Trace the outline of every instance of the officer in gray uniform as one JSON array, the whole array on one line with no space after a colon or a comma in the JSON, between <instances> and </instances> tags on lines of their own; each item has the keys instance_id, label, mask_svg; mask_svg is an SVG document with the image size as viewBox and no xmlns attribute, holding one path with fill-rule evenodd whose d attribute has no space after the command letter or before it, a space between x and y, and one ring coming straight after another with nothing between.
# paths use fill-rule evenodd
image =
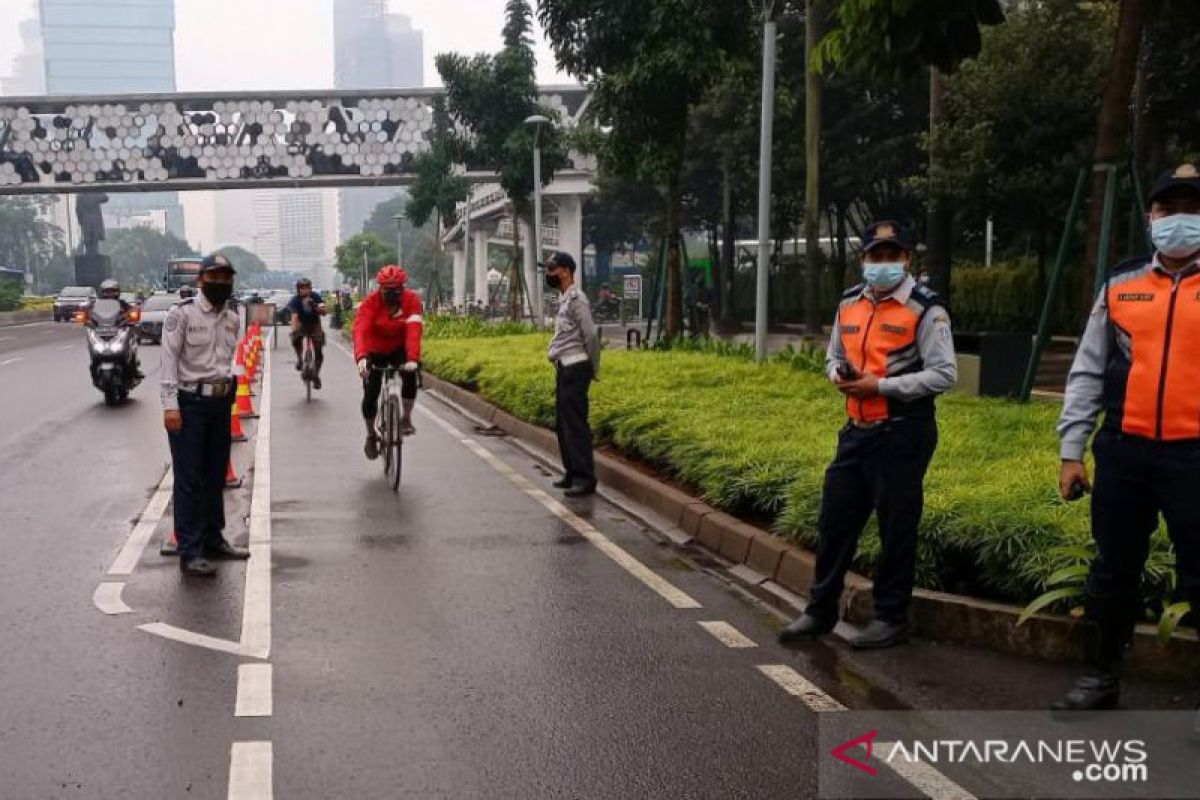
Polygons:
<instances>
[{"instance_id":1,"label":"officer in gray uniform","mask_svg":"<svg viewBox=\"0 0 1200 800\"><path fill-rule=\"evenodd\" d=\"M556 370L556 429L564 470L564 476L552 485L565 491L566 496L579 497L595 493L596 482L589 415L589 386L598 374L600 357L600 342L587 297L575 282L576 265L570 254L556 253L545 263L547 288L561 292L555 326L555 334L549 346L548 357Z\"/></svg>"},{"instance_id":2,"label":"officer in gray uniform","mask_svg":"<svg viewBox=\"0 0 1200 800\"><path fill-rule=\"evenodd\" d=\"M212 560L248 559L248 551L232 547L222 535L225 522L223 495L225 477L231 449L231 407L235 398L236 383L231 371L239 330L238 315L227 306L232 293L235 269L221 252L204 257L198 276L200 296L185 299L170 310L164 323L161 360L161 396L174 473L173 508L181 570L185 575L212 576L217 572Z\"/></svg>"}]
</instances>

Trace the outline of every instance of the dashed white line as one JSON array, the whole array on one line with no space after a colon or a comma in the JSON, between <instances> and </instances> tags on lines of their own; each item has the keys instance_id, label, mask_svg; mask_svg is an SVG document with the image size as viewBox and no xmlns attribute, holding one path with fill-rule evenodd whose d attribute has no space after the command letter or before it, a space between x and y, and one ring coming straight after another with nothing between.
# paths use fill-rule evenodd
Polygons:
<instances>
[{"instance_id":1,"label":"dashed white line","mask_svg":"<svg viewBox=\"0 0 1200 800\"><path fill-rule=\"evenodd\" d=\"M263 663L240 664L238 671L238 679L235 717L270 717L273 712L273 674L271 665Z\"/></svg>"},{"instance_id":2,"label":"dashed white line","mask_svg":"<svg viewBox=\"0 0 1200 800\"><path fill-rule=\"evenodd\" d=\"M136 567L141 555L155 531L171 497L173 489L173 472L168 468L152 496L137 524L132 530L119 554L108 571L109 576L129 576Z\"/></svg>"},{"instance_id":3,"label":"dashed white line","mask_svg":"<svg viewBox=\"0 0 1200 800\"><path fill-rule=\"evenodd\" d=\"M723 644L732 649L756 648L757 644L730 624L723 621L699 621L698 624Z\"/></svg>"},{"instance_id":4,"label":"dashed white line","mask_svg":"<svg viewBox=\"0 0 1200 800\"><path fill-rule=\"evenodd\" d=\"M430 418L452 436L516 485L524 492L566 523L603 553L677 609L692 609L701 607L700 603L655 573L591 525L545 493L473 439L467 436L435 413L424 407L418 407L419 411Z\"/></svg>"},{"instance_id":5,"label":"dashed white line","mask_svg":"<svg viewBox=\"0 0 1200 800\"><path fill-rule=\"evenodd\" d=\"M70 343L72 344L63 345L56 348L59 351L63 351L76 348L78 344L74 343Z\"/></svg>"},{"instance_id":6,"label":"dashed white line","mask_svg":"<svg viewBox=\"0 0 1200 800\"><path fill-rule=\"evenodd\" d=\"M891 758L884 762L888 767L925 796L939 800L977 800L976 796L959 785L928 763L920 761L911 761L906 758L906 754L902 748ZM876 742L874 747L881 752L893 752L895 742Z\"/></svg>"},{"instance_id":7,"label":"dashed white line","mask_svg":"<svg viewBox=\"0 0 1200 800\"><path fill-rule=\"evenodd\" d=\"M273 750L271 741L233 742L231 749L228 795L229 800L271 800L273 796Z\"/></svg>"},{"instance_id":8,"label":"dashed white line","mask_svg":"<svg viewBox=\"0 0 1200 800\"><path fill-rule=\"evenodd\" d=\"M809 681L789 666L780 664L758 665L758 669L787 692L801 700L807 707L816 712L846 711L846 707Z\"/></svg>"},{"instance_id":9,"label":"dashed white line","mask_svg":"<svg viewBox=\"0 0 1200 800\"><path fill-rule=\"evenodd\" d=\"M113 615L131 613L132 609L122 600L121 595L125 585L124 582L107 582L99 584L93 595L93 602L96 608L106 615Z\"/></svg>"},{"instance_id":10,"label":"dashed white line","mask_svg":"<svg viewBox=\"0 0 1200 800\"><path fill-rule=\"evenodd\" d=\"M0 367L6 366L23 360L23 357L15 357L0 362Z\"/></svg>"}]
</instances>

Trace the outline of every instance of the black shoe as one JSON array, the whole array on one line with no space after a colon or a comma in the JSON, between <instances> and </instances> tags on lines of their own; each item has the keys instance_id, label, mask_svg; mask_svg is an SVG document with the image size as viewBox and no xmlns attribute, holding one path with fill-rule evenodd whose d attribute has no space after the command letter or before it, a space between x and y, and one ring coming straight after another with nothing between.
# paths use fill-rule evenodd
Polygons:
<instances>
[{"instance_id":1,"label":"black shoe","mask_svg":"<svg viewBox=\"0 0 1200 800\"><path fill-rule=\"evenodd\" d=\"M568 475L564 475L564 477L552 483L552 487L559 489L570 489L573 485L573 479Z\"/></svg>"},{"instance_id":2,"label":"black shoe","mask_svg":"<svg viewBox=\"0 0 1200 800\"><path fill-rule=\"evenodd\" d=\"M880 649L894 646L906 642L909 637L909 626L907 622L888 622L876 619L869 624L863 633L850 640L849 644L856 649Z\"/></svg>"},{"instance_id":3,"label":"black shoe","mask_svg":"<svg viewBox=\"0 0 1200 800\"><path fill-rule=\"evenodd\" d=\"M1071 689L1051 706L1053 711L1093 711L1115 709L1119 705L1120 681L1116 672L1093 669L1079 678Z\"/></svg>"},{"instance_id":4,"label":"black shoe","mask_svg":"<svg viewBox=\"0 0 1200 800\"><path fill-rule=\"evenodd\" d=\"M788 643L812 640L832 632L836 624L836 620L824 620L806 613L797 618L779 632L778 641L784 644Z\"/></svg>"},{"instance_id":5,"label":"black shoe","mask_svg":"<svg viewBox=\"0 0 1200 800\"><path fill-rule=\"evenodd\" d=\"M235 547L223 538L218 545L214 545L206 548L205 553L208 558L214 560L244 560L249 559L250 555L249 550Z\"/></svg>"},{"instance_id":6,"label":"black shoe","mask_svg":"<svg viewBox=\"0 0 1200 800\"><path fill-rule=\"evenodd\" d=\"M323 387L319 376L313 376L312 380L312 384L314 389L319 390Z\"/></svg>"},{"instance_id":7,"label":"black shoe","mask_svg":"<svg viewBox=\"0 0 1200 800\"><path fill-rule=\"evenodd\" d=\"M302 371L303 369L303 364L302 360L298 359L296 360L295 367L296 371Z\"/></svg>"},{"instance_id":8,"label":"black shoe","mask_svg":"<svg viewBox=\"0 0 1200 800\"><path fill-rule=\"evenodd\" d=\"M200 577L212 577L216 576L218 570L215 564L205 558L196 558L187 560L180 560L180 569L182 574Z\"/></svg>"},{"instance_id":9,"label":"black shoe","mask_svg":"<svg viewBox=\"0 0 1200 800\"><path fill-rule=\"evenodd\" d=\"M380 452L380 441L378 436L371 435L367 437L364 447L364 453L369 460L374 460L378 459Z\"/></svg>"},{"instance_id":10,"label":"black shoe","mask_svg":"<svg viewBox=\"0 0 1200 800\"><path fill-rule=\"evenodd\" d=\"M564 493L566 497L580 497L592 495L596 492L597 485L595 481L586 483L574 483L571 487L566 489Z\"/></svg>"}]
</instances>

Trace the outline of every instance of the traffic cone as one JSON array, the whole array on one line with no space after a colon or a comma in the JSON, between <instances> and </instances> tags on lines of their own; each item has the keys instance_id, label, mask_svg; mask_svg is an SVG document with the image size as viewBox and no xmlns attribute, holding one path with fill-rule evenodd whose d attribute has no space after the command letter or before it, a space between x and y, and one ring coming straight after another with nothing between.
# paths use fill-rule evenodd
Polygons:
<instances>
[{"instance_id":1,"label":"traffic cone","mask_svg":"<svg viewBox=\"0 0 1200 800\"><path fill-rule=\"evenodd\" d=\"M238 409L236 405L231 405L231 440L234 442L244 442L249 440L243 429L240 422L240 417Z\"/></svg>"},{"instance_id":2,"label":"traffic cone","mask_svg":"<svg viewBox=\"0 0 1200 800\"><path fill-rule=\"evenodd\" d=\"M238 383L236 397L236 408L240 417L246 419L255 419L259 416L254 410L251 401L247 379L246 375L238 376Z\"/></svg>"},{"instance_id":3,"label":"traffic cone","mask_svg":"<svg viewBox=\"0 0 1200 800\"><path fill-rule=\"evenodd\" d=\"M164 537L160 545L160 556L178 556L178 540L176 531L172 530L168 536Z\"/></svg>"},{"instance_id":4,"label":"traffic cone","mask_svg":"<svg viewBox=\"0 0 1200 800\"><path fill-rule=\"evenodd\" d=\"M225 482L225 488L238 488L242 486L243 480L241 477L236 474L231 458L227 464L227 470Z\"/></svg>"}]
</instances>

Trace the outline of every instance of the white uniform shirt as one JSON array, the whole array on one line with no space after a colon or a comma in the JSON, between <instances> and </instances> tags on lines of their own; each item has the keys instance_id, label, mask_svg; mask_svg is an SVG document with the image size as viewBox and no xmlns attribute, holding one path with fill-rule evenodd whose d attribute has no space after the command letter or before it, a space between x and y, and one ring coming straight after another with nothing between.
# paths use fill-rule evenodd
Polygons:
<instances>
[{"instance_id":1,"label":"white uniform shirt","mask_svg":"<svg viewBox=\"0 0 1200 800\"><path fill-rule=\"evenodd\" d=\"M238 315L227 306L218 312L203 296L186 299L170 309L164 323L162 338L161 369L161 400L165 410L178 410L179 384L228 380L231 376L239 329Z\"/></svg>"}]
</instances>

